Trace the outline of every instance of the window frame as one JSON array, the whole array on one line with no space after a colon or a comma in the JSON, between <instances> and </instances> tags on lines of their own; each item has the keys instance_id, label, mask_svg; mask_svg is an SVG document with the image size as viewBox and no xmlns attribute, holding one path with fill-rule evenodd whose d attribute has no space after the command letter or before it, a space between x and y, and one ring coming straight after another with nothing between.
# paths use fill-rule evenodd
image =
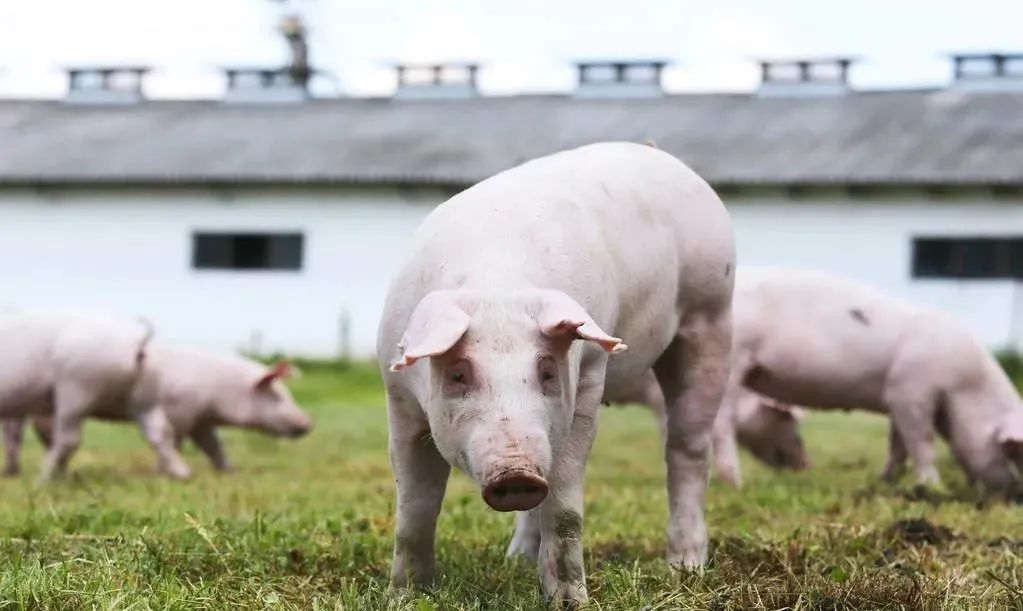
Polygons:
<instances>
[{"instance_id":1,"label":"window frame","mask_svg":"<svg viewBox=\"0 0 1023 611\"><path fill-rule=\"evenodd\" d=\"M910 266L910 277L914 280L995 281L1023 281L1023 234L1013 235L972 235L914 235L911 239Z\"/></svg>"},{"instance_id":2,"label":"window frame","mask_svg":"<svg viewBox=\"0 0 1023 611\"><path fill-rule=\"evenodd\" d=\"M194 272L217 272L264 273L268 272L301 273L305 267L306 236L303 230L251 230L193 229L190 235L190 270ZM254 250L251 242L245 247L246 241L262 240L259 253Z\"/></svg>"}]
</instances>

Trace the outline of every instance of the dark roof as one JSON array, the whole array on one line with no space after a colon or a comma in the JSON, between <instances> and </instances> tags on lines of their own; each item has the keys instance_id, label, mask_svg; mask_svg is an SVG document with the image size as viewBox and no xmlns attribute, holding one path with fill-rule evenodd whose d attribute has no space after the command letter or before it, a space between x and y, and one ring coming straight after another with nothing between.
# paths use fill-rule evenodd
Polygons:
<instances>
[{"instance_id":1,"label":"dark roof","mask_svg":"<svg viewBox=\"0 0 1023 611\"><path fill-rule=\"evenodd\" d=\"M442 100L337 99L274 105L234 105L211 101L153 101L127 106L77 106L55 101L0 101L0 184L115 183L341 183L468 184L531 158L591 142L608 140L649 141L683 159L712 183L720 185L877 184L1023 184L1023 93L974 93L943 91L864 92L834 97L773 98L744 95L676 95L653 99L581 99L557 94Z\"/></svg>"}]
</instances>

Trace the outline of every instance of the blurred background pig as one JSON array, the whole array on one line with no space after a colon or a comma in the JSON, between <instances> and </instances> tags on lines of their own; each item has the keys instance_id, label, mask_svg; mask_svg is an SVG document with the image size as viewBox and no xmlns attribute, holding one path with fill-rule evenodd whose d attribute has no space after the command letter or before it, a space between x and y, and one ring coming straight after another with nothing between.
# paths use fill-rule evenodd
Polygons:
<instances>
[{"instance_id":1,"label":"blurred background pig","mask_svg":"<svg viewBox=\"0 0 1023 611\"><path fill-rule=\"evenodd\" d=\"M98 314L48 311L0 315L0 418L19 418L32 415L52 415L52 441L45 458L40 477L45 480L64 471L71 456L80 444L82 420L102 413L137 422L145 438L157 453L161 469L175 477L188 477L189 470L174 448L170 426L156 400L158 382L149 364L152 330L147 324Z\"/></svg>"},{"instance_id":2,"label":"blurred background pig","mask_svg":"<svg viewBox=\"0 0 1023 611\"><path fill-rule=\"evenodd\" d=\"M230 354L164 344L157 342L149 348L147 366L158 378L155 403L166 415L172 428L175 445L179 447L185 439L191 439L208 458L215 469L222 471L229 469L229 465L216 429L221 426L241 427L280 437L299 437L309 432L313 424L311 419L295 402L283 382L292 372L292 366L282 361L268 368L250 359ZM19 454L25 418L9 418L4 421L4 438L6 454L5 474L12 475L19 473ZM37 415L33 417L34 427L41 441L49 448L53 437L53 418L45 415ZM119 421L127 419L116 406L104 406L91 415L101 419Z\"/></svg>"},{"instance_id":3,"label":"blurred background pig","mask_svg":"<svg viewBox=\"0 0 1023 611\"><path fill-rule=\"evenodd\" d=\"M895 480L902 474L907 458L912 458L916 479L923 484L938 484L934 442L939 433L949 441L954 456L971 480L982 489L1004 491L1019 486L1023 440L1023 403L1010 380L988 350L969 332L943 312L891 298L874 289L829 273L792 269L741 268L736 281L733 367L724 409L739 409L736 402L745 388L781 401L822 408L861 408L887 414L891 421L888 462L883 476Z\"/></svg>"}]
</instances>

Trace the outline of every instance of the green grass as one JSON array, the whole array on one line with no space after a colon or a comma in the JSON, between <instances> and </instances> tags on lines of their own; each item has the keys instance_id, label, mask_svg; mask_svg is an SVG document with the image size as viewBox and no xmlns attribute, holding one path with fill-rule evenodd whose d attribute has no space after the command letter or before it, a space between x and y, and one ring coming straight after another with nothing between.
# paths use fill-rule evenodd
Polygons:
<instances>
[{"instance_id":1,"label":"green grass","mask_svg":"<svg viewBox=\"0 0 1023 611\"><path fill-rule=\"evenodd\" d=\"M70 478L38 489L32 483L41 456L37 442L29 442L23 479L0 482L0 608L22 609L508 609L542 607L533 569L502 557L511 532L511 516L489 511L464 476L453 478L439 526L438 551L441 580L433 591L393 595L386 592L393 516L393 491L386 450L386 423L379 381L370 366L334 367L308 365L292 388L318 420L313 435L298 441L277 440L239 431L225 431L226 446L238 470L227 476L216 475L192 448L185 452L197 475L183 484L151 476L153 457L132 426L89 423L83 449L73 458ZM947 455L941 461L947 490L923 495L909 486L885 487L876 478L885 459L886 421L866 414L812 413L803 426L815 467L801 474L771 472L743 456L747 486L738 492L713 482L706 508L712 541L711 563L704 573L673 577L663 560L666 511L662 463L653 418L637 408L605 409L588 476L584 543L593 609L1023 609L1023 506L978 502ZM922 533L894 527L899 520L926 519Z\"/></svg>"}]
</instances>

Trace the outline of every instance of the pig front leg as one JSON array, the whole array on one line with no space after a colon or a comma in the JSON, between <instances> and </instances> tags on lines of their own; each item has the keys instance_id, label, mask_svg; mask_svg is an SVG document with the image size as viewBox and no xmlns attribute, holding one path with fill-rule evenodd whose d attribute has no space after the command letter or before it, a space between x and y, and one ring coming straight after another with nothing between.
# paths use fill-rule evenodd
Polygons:
<instances>
[{"instance_id":1,"label":"pig front leg","mask_svg":"<svg viewBox=\"0 0 1023 611\"><path fill-rule=\"evenodd\" d=\"M51 480L55 475L63 474L66 470L67 464L71 456L81 443L81 416L75 413L67 414L58 413L54 420L53 442L44 459L43 468L39 479L41 483Z\"/></svg>"},{"instance_id":2,"label":"pig front leg","mask_svg":"<svg viewBox=\"0 0 1023 611\"><path fill-rule=\"evenodd\" d=\"M3 433L5 449L5 465L3 474L8 477L12 477L17 476L20 472L20 454L23 438L24 422L24 418L6 418L3 423Z\"/></svg>"},{"instance_id":3,"label":"pig front leg","mask_svg":"<svg viewBox=\"0 0 1023 611\"><path fill-rule=\"evenodd\" d=\"M395 522L395 537L391 575L391 587L406 587L410 585L429 585L435 579L435 539L436 525L450 472L450 466L439 453L431 437L428 424L420 411L418 416L407 413L420 409L413 399L389 395L389 441L390 457L395 479L397 496Z\"/></svg>"},{"instance_id":4,"label":"pig front leg","mask_svg":"<svg viewBox=\"0 0 1023 611\"><path fill-rule=\"evenodd\" d=\"M883 480L894 483L899 480L905 472L905 466L907 458L907 451L903 441L894 422L890 422L889 429L889 452L886 465L882 473Z\"/></svg>"},{"instance_id":5,"label":"pig front leg","mask_svg":"<svg viewBox=\"0 0 1023 611\"><path fill-rule=\"evenodd\" d=\"M713 458L716 472L721 479L730 485L737 488L742 485L741 470L737 440L737 434L733 414L734 408L727 395L714 422L712 433Z\"/></svg>"},{"instance_id":6,"label":"pig front leg","mask_svg":"<svg viewBox=\"0 0 1023 611\"><path fill-rule=\"evenodd\" d=\"M890 407L892 426L896 433L901 438L907 453L912 458L915 476L918 483L927 486L934 486L940 484L940 477L935 465L935 432L933 424L933 408L930 401L918 400L906 402L894 402Z\"/></svg>"},{"instance_id":7,"label":"pig front leg","mask_svg":"<svg viewBox=\"0 0 1023 611\"><path fill-rule=\"evenodd\" d=\"M703 566L707 553L707 535L703 509L708 476L712 429L728 381L731 349L731 328L729 312L726 307L723 311L698 313L684 320L675 339L655 365L655 371L665 396L667 415L667 442L665 448L669 507L668 546L668 562L674 567L691 569Z\"/></svg>"},{"instance_id":8,"label":"pig front leg","mask_svg":"<svg viewBox=\"0 0 1023 611\"><path fill-rule=\"evenodd\" d=\"M540 545L537 557L542 591L549 602L568 608L574 608L588 601L583 562L582 529L583 509L583 484L586 464L596 431L596 415L602 392L581 393L569 433L557 451L549 479L550 493L539 507L540 527Z\"/></svg>"},{"instance_id":9,"label":"pig front leg","mask_svg":"<svg viewBox=\"0 0 1023 611\"><path fill-rule=\"evenodd\" d=\"M137 416L137 421L143 436L156 453L161 471L177 479L184 479L190 476L190 469L174 448L174 432L162 408L154 407L141 411Z\"/></svg>"},{"instance_id":10,"label":"pig front leg","mask_svg":"<svg viewBox=\"0 0 1023 611\"><path fill-rule=\"evenodd\" d=\"M223 472L229 471L230 467L218 436L215 427L211 425L197 426L191 433L191 438L200 450L207 456L215 470Z\"/></svg>"}]
</instances>

